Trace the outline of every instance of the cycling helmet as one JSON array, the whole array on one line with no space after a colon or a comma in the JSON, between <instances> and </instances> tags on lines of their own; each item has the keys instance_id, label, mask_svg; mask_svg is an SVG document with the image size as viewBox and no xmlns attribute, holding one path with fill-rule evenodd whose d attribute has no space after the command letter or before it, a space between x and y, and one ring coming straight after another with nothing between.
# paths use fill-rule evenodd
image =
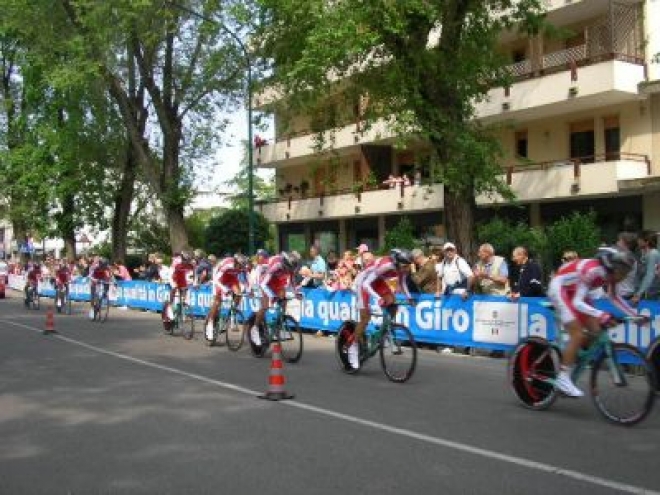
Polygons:
<instances>
[{"instance_id":1,"label":"cycling helmet","mask_svg":"<svg viewBox=\"0 0 660 495\"><path fill-rule=\"evenodd\" d=\"M189 263L192 259L191 253L188 251L182 251L180 255L181 261L185 263Z\"/></svg>"},{"instance_id":2,"label":"cycling helmet","mask_svg":"<svg viewBox=\"0 0 660 495\"><path fill-rule=\"evenodd\" d=\"M289 253L282 251L280 255L282 259L282 262L285 268L289 270L295 270L298 265L300 261L300 256L297 252L293 251Z\"/></svg>"},{"instance_id":3,"label":"cycling helmet","mask_svg":"<svg viewBox=\"0 0 660 495\"><path fill-rule=\"evenodd\" d=\"M234 258L235 262L239 267L244 268L248 266L249 260L246 256L240 253L236 253L235 255L234 253Z\"/></svg>"},{"instance_id":4,"label":"cycling helmet","mask_svg":"<svg viewBox=\"0 0 660 495\"><path fill-rule=\"evenodd\" d=\"M98 265L100 269L104 269L109 267L109 263L107 259L105 258L99 258L99 260Z\"/></svg>"},{"instance_id":5,"label":"cycling helmet","mask_svg":"<svg viewBox=\"0 0 660 495\"><path fill-rule=\"evenodd\" d=\"M623 250L617 247L600 247L595 256L609 273L616 269L622 271L629 272L635 266L635 260L634 256L631 252Z\"/></svg>"},{"instance_id":6,"label":"cycling helmet","mask_svg":"<svg viewBox=\"0 0 660 495\"><path fill-rule=\"evenodd\" d=\"M413 257L410 251L405 249L401 249L395 248L390 251L390 256L394 262L397 267L404 265L413 265Z\"/></svg>"}]
</instances>

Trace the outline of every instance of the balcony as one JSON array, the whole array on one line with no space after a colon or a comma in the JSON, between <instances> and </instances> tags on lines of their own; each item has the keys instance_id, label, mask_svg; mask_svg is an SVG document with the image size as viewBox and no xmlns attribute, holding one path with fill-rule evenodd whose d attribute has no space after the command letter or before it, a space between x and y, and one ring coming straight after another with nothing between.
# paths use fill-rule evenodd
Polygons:
<instances>
[{"instance_id":1,"label":"balcony","mask_svg":"<svg viewBox=\"0 0 660 495\"><path fill-rule=\"evenodd\" d=\"M333 150L334 154L344 154L349 155L355 152L358 145L366 143L373 144L386 141L395 136L385 121L379 121L366 130L361 132L358 124L350 124L336 131L333 136L328 130L325 137L326 141L319 149L318 137L311 131L304 131L278 139L272 144L266 145L258 149L255 154L255 160L258 166L264 168L286 167L307 163L311 155L321 152Z\"/></svg>"},{"instance_id":2,"label":"balcony","mask_svg":"<svg viewBox=\"0 0 660 495\"><path fill-rule=\"evenodd\" d=\"M506 183L512 187L520 202L534 202L553 199L572 197L603 196L617 194L624 189L623 185L626 181L645 178L651 175L651 164L647 155L617 153L608 155L597 155L580 159L570 159L532 164L523 166L507 167L505 177ZM492 204L494 200L480 196L476 202L481 205Z\"/></svg>"},{"instance_id":3,"label":"balcony","mask_svg":"<svg viewBox=\"0 0 660 495\"><path fill-rule=\"evenodd\" d=\"M268 220L278 223L289 221L303 221L325 219L334 219L364 216L374 216L396 212L417 212L443 209L444 200L442 184L429 185L401 187L371 190L359 193L355 191L343 191L337 194L305 198L290 196L281 200L277 200L260 204L258 208Z\"/></svg>"},{"instance_id":4,"label":"balcony","mask_svg":"<svg viewBox=\"0 0 660 495\"><path fill-rule=\"evenodd\" d=\"M508 167L502 178L512 187L520 202L525 203L571 198L615 196L626 190L626 185L639 179L647 179L650 175L650 161L646 155L618 153L607 155L597 155L580 159L570 159ZM331 195L305 197L295 194L259 204L258 209L269 220L276 223L386 215L394 213L411 213L442 210L444 206L444 189L442 184L425 185L371 190L359 193L355 191L344 191ZM476 203L482 207L502 202L501 200L479 196Z\"/></svg>"}]
</instances>

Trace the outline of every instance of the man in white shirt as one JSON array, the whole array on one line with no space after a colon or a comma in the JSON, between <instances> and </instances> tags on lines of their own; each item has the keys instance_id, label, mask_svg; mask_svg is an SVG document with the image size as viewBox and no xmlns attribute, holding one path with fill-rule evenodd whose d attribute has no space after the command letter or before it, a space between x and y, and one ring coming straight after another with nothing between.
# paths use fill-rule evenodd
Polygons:
<instances>
[{"instance_id":1,"label":"man in white shirt","mask_svg":"<svg viewBox=\"0 0 660 495\"><path fill-rule=\"evenodd\" d=\"M468 298L472 290L474 282L474 274L467 261L458 255L456 247L453 243L448 242L443 245L444 258L436 267L438 275L439 281L437 296L457 294L461 296L464 300Z\"/></svg>"}]
</instances>

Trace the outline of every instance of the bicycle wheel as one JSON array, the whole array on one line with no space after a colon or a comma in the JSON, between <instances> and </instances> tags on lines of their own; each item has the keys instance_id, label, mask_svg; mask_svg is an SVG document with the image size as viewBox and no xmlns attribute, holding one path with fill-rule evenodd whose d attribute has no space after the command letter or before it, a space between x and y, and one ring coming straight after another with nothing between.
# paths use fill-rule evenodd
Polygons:
<instances>
[{"instance_id":1,"label":"bicycle wheel","mask_svg":"<svg viewBox=\"0 0 660 495\"><path fill-rule=\"evenodd\" d=\"M55 305L57 313L60 314L62 313L64 304L64 293L62 290L58 289L57 291L56 289L55 300Z\"/></svg>"},{"instance_id":2,"label":"bicycle wheel","mask_svg":"<svg viewBox=\"0 0 660 495\"><path fill-rule=\"evenodd\" d=\"M168 314L172 308L170 303L166 302L163 307L161 314L162 323L164 332L172 336L175 323L174 325L174 320L168 317Z\"/></svg>"},{"instance_id":3,"label":"bicycle wheel","mask_svg":"<svg viewBox=\"0 0 660 495\"><path fill-rule=\"evenodd\" d=\"M656 392L660 391L660 337L658 337L652 341L647 351L646 358L653 369L655 374L656 382Z\"/></svg>"},{"instance_id":4,"label":"bicycle wheel","mask_svg":"<svg viewBox=\"0 0 660 495\"><path fill-rule=\"evenodd\" d=\"M511 356L508 365L508 374L509 382L515 395L525 407L535 410L548 409L557 398L558 394L554 386L554 382L560 366L560 357L557 348L544 339L536 338L530 338L518 344Z\"/></svg>"},{"instance_id":5,"label":"bicycle wheel","mask_svg":"<svg viewBox=\"0 0 660 495\"><path fill-rule=\"evenodd\" d=\"M639 423L648 415L652 408L655 396L655 377L652 367L641 352L629 344L612 343L612 358L608 357L605 351L593 362L590 382L592 399L599 412L608 420L615 423L629 426Z\"/></svg>"},{"instance_id":6,"label":"bicycle wheel","mask_svg":"<svg viewBox=\"0 0 660 495\"><path fill-rule=\"evenodd\" d=\"M195 328L195 318L192 312L192 307L184 303L182 307L181 314L181 322L182 336L187 340L192 340L194 336Z\"/></svg>"},{"instance_id":7,"label":"bicycle wheel","mask_svg":"<svg viewBox=\"0 0 660 495\"><path fill-rule=\"evenodd\" d=\"M410 379L415 371L417 358L417 348L412 333L406 326L396 323L392 323L390 328L384 330L379 343L379 349L381 365L383 371L389 380L396 383L403 383Z\"/></svg>"},{"instance_id":8,"label":"bicycle wheel","mask_svg":"<svg viewBox=\"0 0 660 495\"><path fill-rule=\"evenodd\" d=\"M99 322L103 323L108 320L110 305L109 296L105 293L101 298L99 302Z\"/></svg>"},{"instance_id":9,"label":"bicycle wheel","mask_svg":"<svg viewBox=\"0 0 660 495\"><path fill-rule=\"evenodd\" d=\"M303 349L303 340L301 331L297 321L291 315L284 315L280 323L275 327L275 340L279 341L281 346L282 358L289 363L295 363L299 361L302 355Z\"/></svg>"},{"instance_id":10,"label":"bicycle wheel","mask_svg":"<svg viewBox=\"0 0 660 495\"><path fill-rule=\"evenodd\" d=\"M355 330L356 322L352 321L345 321L340 327L337 333L335 349L335 353L339 367L343 372L350 374L354 374L359 370L353 368L350 364L348 356L348 347L347 342L352 341Z\"/></svg>"},{"instance_id":11,"label":"bicycle wheel","mask_svg":"<svg viewBox=\"0 0 660 495\"><path fill-rule=\"evenodd\" d=\"M245 318L241 310L236 310L232 313L230 313L229 317L226 321L225 335L227 347L232 351L238 351L242 346L244 341L245 327Z\"/></svg>"},{"instance_id":12,"label":"bicycle wheel","mask_svg":"<svg viewBox=\"0 0 660 495\"><path fill-rule=\"evenodd\" d=\"M251 331L254 325L255 320L255 316L253 314L248 320L246 326L246 331L250 348L252 355L259 358L263 357L265 353L269 346L266 328L264 323L260 324L258 328L259 336L260 340L260 344L258 346L253 340Z\"/></svg>"}]
</instances>

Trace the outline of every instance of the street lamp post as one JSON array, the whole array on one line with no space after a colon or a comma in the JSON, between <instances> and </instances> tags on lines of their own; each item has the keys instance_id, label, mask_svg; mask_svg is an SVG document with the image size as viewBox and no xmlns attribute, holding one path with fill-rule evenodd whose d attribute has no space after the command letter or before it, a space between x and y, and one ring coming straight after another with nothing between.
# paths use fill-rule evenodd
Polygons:
<instances>
[{"instance_id":1,"label":"street lamp post","mask_svg":"<svg viewBox=\"0 0 660 495\"><path fill-rule=\"evenodd\" d=\"M253 113L252 100L253 94L252 63L249 52L244 43L237 34L225 26L224 24L177 3L168 1L168 4L193 16L217 26L232 38L238 45L243 55L247 71L247 121L248 167L248 254L255 254L255 242L254 201L253 162L253 136L252 123Z\"/></svg>"}]
</instances>

